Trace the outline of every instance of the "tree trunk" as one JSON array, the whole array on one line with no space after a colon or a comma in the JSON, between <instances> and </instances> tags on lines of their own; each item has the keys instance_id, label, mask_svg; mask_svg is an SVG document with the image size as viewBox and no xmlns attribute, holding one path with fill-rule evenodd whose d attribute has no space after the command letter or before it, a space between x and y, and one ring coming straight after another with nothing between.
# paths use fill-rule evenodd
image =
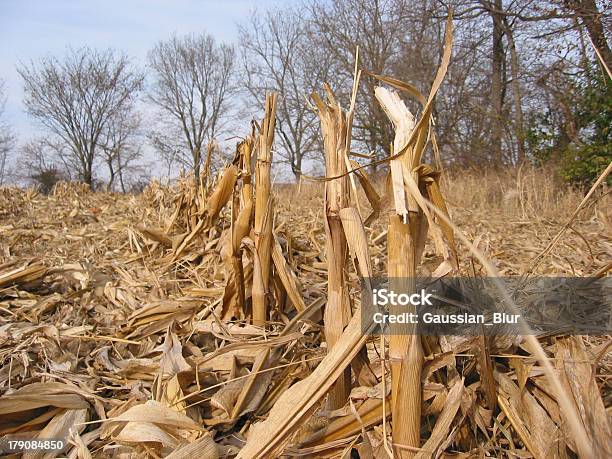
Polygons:
<instances>
[{"instance_id":1,"label":"tree trunk","mask_svg":"<svg viewBox=\"0 0 612 459\"><path fill-rule=\"evenodd\" d=\"M5 171L6 166L7 152L1 152L0 155L0 185L1 187L4 183L4 179Z\"/></svg>"},{"instance_id":2,"label":"tree trunk","mask_svg":"<svg viewBox=\"0 0 612 459\"><path fill-rule=\"evenodd\" d=\"M126 193L126 189L124 181L123 173L123 169L119 163L119 167L118 174L119 180L122 192L125 193Z\"/></svg>"},{"instance_id":3,"label":"tree trunk","mask_svg":"<svg viewBox=\"0 0 612 459\"><path fill-rule=\"evenodd\" d=\"M294 173L296 183L299 184L301 183L302 169L302 159L301 152L297 151L299 152L296 152L296 158L295 165L293 169L293 175Z\"/></svg>"},{"instance_id":4,"label":"tree trunk","mask_svg":"<svg viewBox=\"0 0 612 459\"><path fill-rule=\"evenodd\" d=\"M107 161L107 163L109 170L109 175L110 177L106 187L108 193L109 192L110 192L112 188L114 181L116 173L113 167L112 162L112 158Z\"/></svg>"},{"instance_id":5,"label":"tree trunk","mask_svg":"<svg viewBox=\"0 0 612 459\"><path fill-rule=\"evenodd\" d=\"M601 20L601 14L598 9L595 0L566 0L565 4L569 9L573 10L582 21L593 44L597 50L608 69L612 69L612 52L606 38L603 26Z\"/></svg>"},{"instance_id":6,"label":"tree trunk","mask_svg":"<svg viewBox=\"0 0 612 459\"><path fill-rule=\"evenodd\" d=\"M88 166L84 172L82 179L85 184L89 185L90 188L93 189L93 180L92 171L90 166Z\"/></svg>"},{"instance_id":7,"label":"tree trunk","mask_svg":"<svg viewBox=\"0 0 612 459\"><path fill-rule=\"evenodd\" d=\"M491 77L491 117L490 121L491 149L492 159L497 165L501 165L503 160L502 151L502 131L503 133L502 120L503 88L503 70L504 58L503 35L503 15L493 11L489 12L493 23L492 44ZM502 0L494 0L493 5L495 10L502 11L503 7Z\"/></svg>"},{"instance_id":8,"label":"tree trunk","mask_svg":"<svg viewBox=\"0 0 612 459\"><path fill-rule=\"evenodd\" d=\"M508 46L511 56L511 69L513 96L515 108L515 132L518 152L517 163L520 164L525 160L525 141L522 105L522 98L519 77L519 64L517 51L512 30L506 19L504 19L505 30L508 41Z\"/></svg>"}]
</instances>

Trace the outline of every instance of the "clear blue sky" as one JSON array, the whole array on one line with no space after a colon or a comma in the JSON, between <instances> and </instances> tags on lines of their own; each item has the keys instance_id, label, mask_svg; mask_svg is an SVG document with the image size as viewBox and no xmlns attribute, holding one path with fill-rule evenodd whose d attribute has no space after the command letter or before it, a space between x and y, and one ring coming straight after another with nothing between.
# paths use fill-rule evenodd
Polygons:
<instances>
[{"instance_id":1,"label":"clear blue sky","mask_svg":"<svg viewBox=\"0 0 612 459\"><path fill-rule=\"evenodd\" d=\"M24 112L22 103L23 93L20 78L15 69L20 62L26 63L46 55L62 55L68 47L88 46L98 48L113 48L123 50L143 66L146 54L155 42L169 37L174 33L180 34L206 31L220 40L231 42L236 39L236 24L243 21L252 9L272 8L281 4L290 4L290 0L58 0L0 0L0 77L6 81L7 111L6 116L19 137L19 143L26 141L37 129Z\"/></svg>"}]
</instances>

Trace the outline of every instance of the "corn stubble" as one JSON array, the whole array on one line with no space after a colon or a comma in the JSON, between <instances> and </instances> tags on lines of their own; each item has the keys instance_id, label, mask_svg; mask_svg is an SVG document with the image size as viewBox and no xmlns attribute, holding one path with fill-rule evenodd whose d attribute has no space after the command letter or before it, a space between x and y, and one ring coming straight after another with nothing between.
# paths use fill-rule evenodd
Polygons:
<instances>
[{"instance_id":1,"label":"corn stubble","mask_svg":"<svg viewBox=\"0 0 612 459\"><path fill-rule=\"evenodd\" d=\"M237 146L233 158L219 172L212 172L213 144L209 145L200 187L184 176L173 187L152 183L141 196L120 198L90 191L77 184L58 184L48 198L23 190L1 189L0 201L13 217L3 221L0 235L7 245L0 268L0 434L24 438L69 438L72 442L54 456L82 457L259 458L287 456L316 457L431 457L610 457L609 397L599 375L609 367L609 340L567 336L518 339L519 346L471 337L427 337L392 333L388 341L368 336L375 324L362 316L361 299L355 288L360 277L367 296L374 273L410 280L425 269L435 277L460 273L456 236L462 241L471 274L500 275L479 250L478 241L472 244L451 221L440 183L440 169L423 162L428 147L439 165L432 115L433 104L450 62L453 25L448 21L441 65L427 97L409 83L356 69L350 105L345 111L330 87L311 97L321 123L326 173L318 185L300 186L302 206L297 212L285 189L278 193L271 180L277 94L267 94L263 117ZM380 82L374 94L395 129L384 194L351 153L352 122L361 74ZM41 260L26 241L49 244L49 256ZM399 94L410 96L421 107L415 117ZM609 218L595 210L593 219L609 225ZM34 214L42 230L31 228ZM596 272L605 276L608 260ZM414 290L414 283L392 287ZM107 238L109 230L122 237Z\"/></svg>"}]
</instances>

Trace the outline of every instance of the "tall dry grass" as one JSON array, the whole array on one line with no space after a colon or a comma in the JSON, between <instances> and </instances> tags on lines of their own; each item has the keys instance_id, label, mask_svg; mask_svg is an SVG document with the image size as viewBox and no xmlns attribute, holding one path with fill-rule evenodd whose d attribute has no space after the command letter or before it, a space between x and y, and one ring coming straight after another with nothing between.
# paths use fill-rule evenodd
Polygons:
<instances>
[{"instance_id":1,"label":"tall dry grass","mask_svg":"<svg viewBox=\"0 0 612 459\"><path fill-rule=\"evenodd\" d=\"M449 197L451 207L472 210L485 210L530 219L540 219L545 218L559 220L570 215L584 197L585 191L569 185L559 178L551 168L525 166L503 169L478 168L462 169L449 169L445 171L443 186Z\"/></svg>"},{"instance_id":2,"label":"tall dry grass","mask_svg":"<svg viewBox=\"0 0 612 459\"><path fill-rule=\"evenodd\" d=\"M445 170L442 179L442 188L450 210L480 211L508 217L538 220L543 219L562 221L570 216L582 200L586 191L568 184L558 177L552 169L543 167L525 166L501 169L483 168L450 168ZM304 180L301 185L291 184L276 184L275 191L282 206L290 206L299 203L305 207L318 206L324 185L320 183ZM583 211L583 219L592 216L595 208L604 209L611 199L605 186L598 193L595 204ZM372 181L379 193L383 196L385 191L384 174L377 174ZM367 209L367 199L359 189L359 200Z\"/></svg>"}]
</instances>

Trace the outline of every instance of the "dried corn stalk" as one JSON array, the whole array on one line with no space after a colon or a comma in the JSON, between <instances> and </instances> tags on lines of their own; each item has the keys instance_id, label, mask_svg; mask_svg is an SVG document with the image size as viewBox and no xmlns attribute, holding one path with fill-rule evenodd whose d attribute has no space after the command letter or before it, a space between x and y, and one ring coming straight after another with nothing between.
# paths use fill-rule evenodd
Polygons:
<instances>
[{"instance_id":1,"label":"dried corn stalk","mask_svg":"<svg viewBox=\"0 0 612 459\"><path fill-rule=\"evenodd\" d=\"M390 287L396 291L412 292L416 290L416 270L418 261L417 256L422 252L425 242L423 235L427 223L411 195L406 199L403 176L404 172L410 173L414 149L409 149L398 158L391 160L391 172L395 209L390 216L388 231L388 275L394 285ZM423 354L420 337L413 330L395 330L392 326L389 348L392 378L392 401L393 441L394 445L404 445L418 448L420 441L421 386L420 382ZM394 151L403 151L414 128L414 118L397 94L379 86L375 93L377 98L392 121L396 129L394 144ZM395 451L400 457L412 457L414 452L396 447ZM391 305L390 314L401 314L405 306Z\"/></svg>"},{"instance_id":2,"label":"dried corn stalk","mask_svg":"<svg viewBox=\"0 0 612 459\"><path fill-rule=\"evenodd\" d=\"M253 291L253 324L258 325L264 325L267 319L266 295L268 291L270 276L272 237L272 216L271 177L270 173L272 158L272 146L274 137L277 93L271 93L266 96L265 113L258 141L258 157L256 167L256 191L254 234L256 248L261 268L263 290L254 284Z\"/></svg>"},{"instance_id":3,"label":"dried corn stalk","mask_svg":"<svg viewBox=\"0 0 612 459\"><path fill-rule=\"evenodd\" d=\"M432 199L427 192L426 177L422 172L426 169L421 164L423 153L430 135L432 102L446 72L450 55L452 39L452 23L448 20L446 34L446 45L443 60L421 117L417 123L397 92L381 87L376 87L375 96L395 127L395 135L390 165L392 193L395 206L389 218L388 237L388 272L392 290L410 292L416 291L416 273L425 245L428 229L431 229L437 251L445 260L449 259L448 251L443 242L442 231L430 214L423 198ZM392 326L389 347L392 376L392 414L394 451L400 458L413 457L420 444L421 391L421 373L423 361L423 350L420 336L416 334L414 328L397 329ZM382 77L380 79L415 95L415 88L397 81ZM391 305L390 314L406 312L404 306ZM446 274L450 268L448 264L441 266L446 272L435 271L439 274ZM454 254L454 242L451 231L449 243ZM416 92L417 99L423 102L424 98ZM442 195L436 194L434 198L440 200Z\"/></svg>"},{"instance_id":4,"label":"dried corn stalk","mask_svg":"<svg viewBox=\"0 0 612 459\"><path fill-rule=\"evenodd\" d=\"M242 180L242 189L240 194L234 189L234 198L232 208L231 228L225 236L225 240L221 252L222 259L224 260L226 273L226 286L223 301L223 318L228 319L232 317L244 317L246 310L245 304L246 300L244 268L242 262L241 241L248 236L252 228L252 215L253 211L252 188L250 181L250 158L254 141L252 136L248 136L244 141L238 144L236 161L240 163L240 176Z\"/></svg>"},{"instance_id":5,"label":"dried corn stalk","mask_svg":"<svg viewBox=\"0 0 612 459\"><path fill-rule=\"evenodd\" d=\"M350 186L347 171L347 134L350 129L346 115L335 98L330 88L326 85L327 101L323 101L318 95L313 94L313 99L318 109L324 142L326 173L327 178L340 176L342 177L326 181L324 198L326 239L327 243L328 287L327 303L324 314L325 338L329 349L333 349L350 318L350 308L346 283L347 241L339 213L350 205ZM344 406L350 392L350 369L347 368L340 377L330 393L329 400L329 409L336 409Z\"/></svg>"},{"instance_id":6,"label":"dried corn stalk","mask_svg":"<svg viewBox=\"0 0 612 459\"><path fill-rule=\"evenodd\" d=\"M375 326L371 320L363 330L360 306L326 356L308 377L290 387L279 397L265 421L252 427L247 443L237 458L272 457L280 455L289 438L312 411L317 403L346 372L346 370L363 348L369 333ZM338 210L338 217L347 247L357 264L360 276L365 279L368 287L372 273L367 241L361 218L357 210L347 202L347 206ZM348 146L350 142L350 126L353 112L358 76L356 72L352 103L344 122L345 132L343 153L346 160L344 164L348 164ZM332 103L325 103L318 97L312 96L323 115L322 120L331 113L342 114L328 87L328 100ZM342 149L342 142L328 140ZM338 149L331 156L338 158ZM324 122L333 123L327 117ZM343 167L336 162L335 167ZM328 183L337 179L327 179ZM338 130L330 132L339 134Z\"/></svg>"}]
</instances>

